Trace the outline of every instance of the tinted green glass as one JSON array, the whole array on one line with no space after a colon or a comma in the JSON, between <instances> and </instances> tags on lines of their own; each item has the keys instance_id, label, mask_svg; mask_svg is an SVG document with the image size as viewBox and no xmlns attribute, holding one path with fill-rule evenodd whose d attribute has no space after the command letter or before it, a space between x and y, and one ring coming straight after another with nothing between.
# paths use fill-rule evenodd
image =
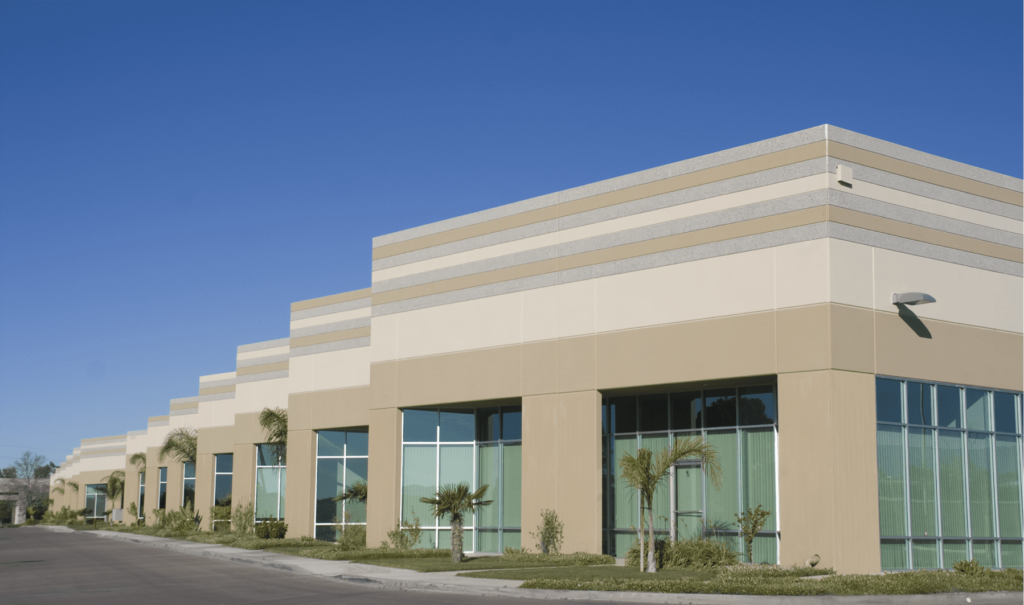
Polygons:
<instances>
[{"instance_id":1,"label":"tinted green glass","mask_svg":"<svg viewBox=\"0 0 1024 605\"><path fill-rule=\"evenodd\" d=\"M194 511L195 507L195 479L185 479L183 482L183 495L182 506L191 506Z\"/></svg>"},{"instance_id":2,"label":"tinted green glass","mask_svg":"<svg viewBox=\"0 0 1024 605\"><path fill-rule=\"evenodd\" d=\"M997 392L993 396L994 419L994 430L998 432L1011 433L1016 433L1015 396L1009 393Z\"/></svg>"},{"instance_id":3,"label":"tinted green glass","mask_svg":"<svg viewBox=\"0 0 1024 605\"><path fill-rule=\"evenodd\" d=\"M521 523L522 481L522 444L502 444L503 453L502 501L503 527L519 527ZM489 499L496 499L496 494L492 494ZM495 504L484 508L496 508Z\"/></svg>"},{"instance_id":4,"label":"tinted green glass","mask_svg":"<svg viewBox=\"0 0 1024 605\"><path fill-rule=\"evenodd\" d=\"M522 410L521 406L506 406L502 408L502 439L507 440L522 440Z\"/></svg>"},{"instance_id":5,"label":"tinted green glass","mask_svg":"<svg viewBox=\"0 0 1024 605\"><path fill-rule=\"evenodd\" d=\"M994 541L974 540L972 543L972 548L973 558L984 567L994 567L997 565L996 556L996 546Z\"/></svg>"},{"instance_id":6,"label":"tinted green glass","mask_svg":"<svg viewBox=\"0 0 1024 605\"><path fill-rule=\"evenodd\" d=\"M978 430L985 431L990 430L988 402L988 392L974 389L965 389L966 428L970 430Z\"/></svg>"},{"instance_id":7,"label":"tinted green glass","mask_svg":"<svg viewBox=\"0 0 1024 605\"><path fill-rule=\"evenodd\" d=\"M895 426L879 425L877 431L880 531L882 536L897 536L906 535L906 511L905 507L903 437L902 428ZM885 548L883 548L883 558L885 554Z\"/></svg>"},{"instance_id":8,"label":"tinted green glass","mask_svg":"<svg viewBox=\"0 0 1024 605\"><path fill-rule=\"evenodd\" d=\"M932 429L916 428L908 429L908 443L911 517L911 536L936 536L935 465L935 454Z\"/></svg>"},{"instance_id":9,"label":"tinted green glass","mask_svg":"<svg viewBox=\"0 0 1024 605\"><path fill-rule=\"evenodd\" d=\"M1022 537L1021 519L1020 515L1021 507L1020 484L1020 465L1018 441L1016 437L1005 435L995 435L998 500L999 528L1001 537Z\"/></svg>"},{"instance_id":10,"label":"tinted green glass","mask_svg":"<svg viewBox=\"0 0 1024 605\"><path fill-rule=\"evenodd\" d=\"M967 535L966 514L966 505L964 489L963 434L956 431L938 431L940 507L941 513L942 536L963 537Z\"/></svg>"},{"instance_id":11,"label":"tinted green glass","mask_svg":"<svg viewBox=\"0 0 1024 605\"><path fill-rule=\"evenodd\" d=\"M953 567L955 563L968 559L966 542L961 540L943 540L943 566L948 569Z\"/></svg>"},{"instance_id":12,"label":"tinted green glass","mask_svg":"<svg viewBox=\"0 0 1024 605\"><path fill-rule=\"evenodd\" d=\"M881 540L881 566L883 571L903 570L909 567L907 559L907 549L905 540Z\"/></svg>"},{"instance_id":13,"label":"tinted green glass","mask_svg":"<svg viewBox=\"0 0 1024 605\"><path fill-rule=\"evenodd\" d=\"M737 421L736 408L736 389L719 389L704 391L704 403L702 411L702 422L705 427L720 427L735 426Z\"/></svg>"},{"instance_id":14,"label":"tinted green glass","mask_svg":"<svg viewBox=\"0 0 1024 605\"><path fill-rule=\"evenodd\" d=\"M215 477L215 505L220 506L230 506L232 493L232 474L217 474Z\"/></svg>"},{"instance_id":15,"label":"tinted green glass","mask_svg":"<svg viewBox=\"0 0 1024 605\"><path fill-rule=\"evenodd\" d=\"M737 453L737 435L735 431L725 432L708 432L707 437L708 444L714 448L721 468L722 481L719 488L709 482L707 486L707 510L706 517L709 529L734 529L736 524L735 514L739 511L738 479L739 475Z\"/></svg>"},{"instance_id":16,"label":"tinted green glass","mask_svg":"<svg viewBox=\"0 0 1024 605\"><path fill-rule=\"evenodd\" d=\"M216 473L233 473L233 454L217 454L215 457L216 461L215 462Z\"/></svg>"},{"instance_id":17,"label":"tinted green glass","mask_svg":"<svg viewBox=\"0 0 1024 605\"><path fill-rule=\"evenodd\" d=\"M159 467L159 481L162 482L166 482L167 480L167 467Z\"/></svg>"},{"instance_id":18,"label":"tinted green glass","mask_svg":"<svg viewBox=\"0 0 1024 605\"><path fill-rule=\"evenodd\" d=\"M933 540L913 540L912 545L913 569L936 569L939 567L938 560L938 550L937 543Z\"/></svg>"},{"instance_id":19,"label":"tinted green glass","mask_svg":"<svg viewBox=\"0 0 1024 605\"><path fill-rule=\"evenodd\" d=\"M368 458L347 458L346 462L345 490L359 482L367 482L368 470ZM366 503L353 499L349 499L345 504L346 522L355 523L362 523L366 522Z\"/></svg>"},{"instance_id":20,"label":"tinted green glass","mask_svg":"<svg viewBox=\"0 0 1024 605\"><path fill-rule=\"evenodd\" d=\"M692 392L674 393L670 395L671 421L673 430L689 430L701 428L699 416L700 415L701 393L698 391Z\"/></svg>"},{"instance_id":21,"label":"tinted green glass","mask_svg":"<svg viewBox=\"0 0 1024 605\"><path fill-rule=\"evenodd\" d=\"M970 515L972 536L983 537L990 537L995 535L993 508L993 488L991 474L991 435L968 433L968 472L970 507Z\"/></svg>"},{"instance_id":22,"label":"tinted green glass","mask_svg":"<svg viewBox=\"0 0 1024 605\"><path fill-rule=\"evenodd\" d=\"M762 531L774 531L776 527L775 498L774 428L745 430L741 432L741 440L743 471L742 476L742 491L743 501L740 508L742 512L759 506L772 513L767 517Z\"/></svg>"},{"instance_id":23,"label":"tinted green glass","mask_svg":"<svg viewBox=\"0 0 1024 605\"><path fill-rule=\"evenodd\" d=\"M671 492L667 481L666 481L656 489L653 500L653 522L656 530L666 530L670 529L671 505ZM655 457L663 450L669 448L669 439L668 434L662 434L650 435L646 434L641 436L641 446L651 451Z\"/></svg>"},{"instance_id":24,"label":"tinted green glass","mask_svg":"<svg viewBox=\"0 0 1024 605\"><path fill-rule=\"evenodd\" d=\"M876 405L877 421L883 422L902 423L902 387L900 382L892 380L880 378L876 380Z\"/></svg>"},{"instance_id":25,"label":"tinted green glass","mask_svg":"<svg viewBox=\"0 0 1024 605\"><path fill-rule=\"evenodd\" d=\"M489 489L485 499L495 499L500 492L501 469L500 444L479 445L478 450L477 472L478 476L478 486L489 485ZM499 506L493 505L478 508L476 524L479 527L499 527ZM498 536L494 534L495 544L497 544Z\"/></svg>"},{"instance_id":26,"label":"tinted green glass","mask_svg":"<svg viewBox=\"0 0 1024 605\"><path fill-rule=\"evenodd\" d=\"M498 530L478 530L477 534L477 552L496 553L501 552L500 547L500 535Z\"/></svg>"},{"instance_id":27,"label":"tinted green glass","mask_svg":"<svg viewBox=\"0 0 1024 605\"><path fill-rule=\"evenodd\" d=\"M257 484L256 489L256 501L255 506L257 519L279 519L279 502L281 493L282 482L280 481L281 469L277 468L257 468L256 473Z\"/></svg>"},{"instance_id":28,"label":"tinted green glass","mask_svg":"<svg viewBox=\"0 0 1024 605\"><path fill-rule=\"evenodd\" d=\"M419 501L421 497L433 497L436 490L436 464L437 446L423 445L405 445L403 450L402 517L404 522L411 523L417 516L422 526L431 526L435 523L429 511L429 505L424 504Z\"/></svg>"},{"instance_id":29,"label":"tinted green glass","mask_svg":"<svg viewBox=\"0 0 1024 605\"><path fill-rule=\"evenodd\" d=\"M675 471L676 481L676 504L679 511L699 512L703 510L703 471L699 465L677 467Z\"/></svg>"},{"instance_id":30,"label":"tinted green glass","mask_svg":"<svg viewBox=\"0 0 1024 605\"><path fill-rule=\"evenodd\" d=\"M284 460L280 457L281 448L271 444L261 444L257 446L257 466L273 466L284 465Z\"/></svg>"},{"instance_id":31,"label":"tinted green glass","mask_svg":"<svg viewBox=\"0 0 1024 605\"><path fill-rule=\"evenodd\" d=\"M345 431L321 430L317 432L318 443L317 456L322 457L337 457L344 456L345 446Z\"/></svg>"},{"instance_id":32,"label":"tinted green glass","mask_svg":"<svg viewBox=\"0 0 1024 605\"><path fill-rule=\"evenodd\" d=\"M757 535L753 541L753 563L773 565L777 564L777 549L778 551L777 538L774 536L763 536Z\"/></svg>"},{"instance_id":33,"label":"tinted green glass","mask_svg":"<svg viewBox=\"0 0 1024 605\"><path fill-rule=\"evenodd\" d=\"M465 483L472 489L473 483L473 454L474 447L470 445L441 445L440 450L440 459L439 486L451 485ZM448 517L443 517L438 520L439 525L446 526L450 523ZM493 499L491 496L485 499Z\"/></svg>"},{"instance_id":34,"label":"tinted green glass","mask_svg":"<svg viewBox=\"0 0 1024 605\"><path fill-rule=\"evenodd\" d=\"M618 532L613 534L612 546L615 552L609 553L616 557L624 557L633 543L637 541L636 533Z\"/></svg>"},{"instance_id":35,"label":"tinted green glass","mask_svg":"<svg viewBox=\"0 0 1024 605\"><path fill-rule=\"evenodd\" d=\"M657 394L655 395L644 395L639 397L640 429L642 432L665 431L669 430L668 413L668 394Z\"/></svg>"},{"instance_id":36,"label":"tinted green glass","mask_svg":"<svg viewBox=\"0 0 1024 605\"><path fill-rule=\"evenodd\" d=\"M933 425L932 410L932 385L914 382L906 382L907 398L907 421L910 424L927 425Z\"/></svg>"},{"instance_id":37,"label":"tinted green glass","mask_svg":"<svg viewBox=\"0 0 1024 605\"><path fill-rule=\"evenodd\" d=\"M346 456L368 456L368 431L346 431Z\"/></svg>"},{"instance_id":38,"label":"tinted green glass","mask_svg":"<svg viewBox=\"0 0 1024 605\"><path fill-rule=\"evenodd\" d=\"M442 410L440 413L440 442L470 442L474 441L475 429L475 420L473 410Z\"/></svg>"},{"instance_id":39,"label":"tinted green glass","mask_svg":"<svg viewBox=\"0 0 1024 605\"><path fill-rule=\"evenodd\" d=\"M1002 567L1007 568L1019 568L1024 567L1024 553L1021 542L1009 542L1003 541L1001 544Z\"/></svg>"},{"instance_id":40,"label":"tinted green glass","mask_svg":"<svg viewBox=\"0 0 1024 605\"><path fill-rule=\"evenodd\" d=\"M949 428L962 428L960 400L961 389L949 386L939 385L936 389L937 394L938 426Z\"/></svg>"},{"instance_id":41,"label":"tinted green glass","mask_svg":"<svg viewBox=\"0 0 1024 605\"><path fill-rule=\"evenodd\" d=\"M628 529L639 526L637 512L639 506L636 491L625 480L622 476L620 461L625 454L636 455L637 447L637 437L633 435L615 437L612 442L613 448L614 464L612 470L614 480L613 485L613 527L621 529Z\"/></svg>"},{"instance_id":42,"label":"tinted green glass","mask_svg":"<svg viewBox=\"0 0 1024 605\"><path fill-rule=\"evenodd\" d=\"M195 479L195 462L185 462L183 465L183 477L186 479Z\"/></svg>"},{"instance_id":43,"label":"tinted green glass","mask_svg":"<svg viewBox=\"0 0 1024 605\"><path fill-rule=\"evenodd\" d=\"M437 410L431 409L427 410L411 409L403 410L403 442L437 442L438 414Z\"/></svg>"},{"instance_id":44,"label":"tinted green glass","mask_svg":"<svg viewBox=\"0 0 1024 605\"><path fill-rule=\"evenodd\" d=\"M502 549L507 548L518 549L522 547L521 542L521 532L517 530L504 530L501 532L502 536Z\"/></svg>"},{"instance_id":45,"label":"tinted green glass","mask_svg":"<svg viewBox=\"0 0 1024 605\"><path fill-rule=\"evenodd\" d=\"M739 391L739 425L754 425L775 424L777 416L774 392L774 387L768 386L742 387Z\"/></svg>"}]
</instances>

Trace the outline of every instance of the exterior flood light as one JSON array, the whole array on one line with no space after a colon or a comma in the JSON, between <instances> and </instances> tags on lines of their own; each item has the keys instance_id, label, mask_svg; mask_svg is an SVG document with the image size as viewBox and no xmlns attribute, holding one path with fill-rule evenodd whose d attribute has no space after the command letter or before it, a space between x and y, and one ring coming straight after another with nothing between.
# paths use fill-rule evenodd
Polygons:
<instances>
[{"instance_id":1,"label":"exterior flood light","mask_svg":"<svg viewBox=\"0 0 1024 605\"><path fill-rule=\"evenodd\" d=\"M935 298L927 294L918 292L909 292L905 293L892 293L892 304L901 304L910 306L914 305L934 303L937 302Z\"/></svg>"}]
</instances>

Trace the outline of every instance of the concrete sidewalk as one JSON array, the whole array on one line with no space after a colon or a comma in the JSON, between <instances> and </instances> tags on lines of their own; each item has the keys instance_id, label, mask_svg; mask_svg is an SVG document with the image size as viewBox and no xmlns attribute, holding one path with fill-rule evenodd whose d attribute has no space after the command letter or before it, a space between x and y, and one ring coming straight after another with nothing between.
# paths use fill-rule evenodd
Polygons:
<instances>
[{"instance_id":1,"label":"concrete sidewalk","mask_svg":"<svg viewBox=\"0 0 1024 605\"><path fill-rule=\"evenodd\" d=\"M1019 593L957 593L899 596L878 595L854 596L764 596L586 591L520 589L521 581L460 577L457 572L421 572L341 561L328 561L262 551L256 551L168 538L99 530L79 532L101 538L119 540L196 555L207 556L376 588L393 590L438 592L463 595L555 600L579 600L611 602L662 603L700 605L734 605L742 603L761 605L782 605L796 603L802 605L832 604L837 605L987 605L1018 604L1022 601ZM75 532L65 527L45 526L52 531Z\"/></svg>"}]
</instances>

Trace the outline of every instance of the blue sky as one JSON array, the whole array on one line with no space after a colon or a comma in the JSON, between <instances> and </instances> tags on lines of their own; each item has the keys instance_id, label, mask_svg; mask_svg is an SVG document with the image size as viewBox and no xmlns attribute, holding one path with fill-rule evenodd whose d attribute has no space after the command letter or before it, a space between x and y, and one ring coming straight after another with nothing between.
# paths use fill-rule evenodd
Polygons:
<instances>
[{"instance_id":1,"label":"blue sky","mask_svg":"<svg viewBox=\"0 0 1024 605\"><path fill-rule=\"evenodd\" d=\"M1022 177L1022 8L1020 2L546 2L114 2L4 2L0 12L0 462L4 466L27 448L60 462L81 439L143 429L148 416L167 414L168 399L196 395L199 375L233 370L236 345L288 336L289 302L370 286L371 237L828 123L1010 175Z\"/></svg>"}]
</instances>

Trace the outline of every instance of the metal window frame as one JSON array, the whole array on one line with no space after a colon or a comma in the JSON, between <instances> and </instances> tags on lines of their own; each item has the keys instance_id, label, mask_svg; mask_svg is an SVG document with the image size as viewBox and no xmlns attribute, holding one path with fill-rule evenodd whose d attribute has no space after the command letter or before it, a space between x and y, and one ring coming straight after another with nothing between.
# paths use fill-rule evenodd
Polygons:
<instances>
[{"instance_id":1,"label":"metal window frame","mask_svg":"<svg viewBox=\"0 0 1024 605\"><path fill-rule=\"evenodd\" d=\"M349 455L347 450L348 433L362 433L362 431L352 431L342 428L333 429L318 429L313 431L317 436L314 460L313 486L314 492L312 517L314 522L314 538L318 527L333 527L366 526L368 522L344 522L344 516L347 511L348 502L343 500L342 520L337 523L325 523L316 521L316 491L318 483L319 460L343 459L343 484L347 489L348 483L348 459L369 459L369 452L365 455ZM342 456L321 456L319 452L319 434L322 431L345 432L345 443Z\"/></svg>"}]
</instances>

